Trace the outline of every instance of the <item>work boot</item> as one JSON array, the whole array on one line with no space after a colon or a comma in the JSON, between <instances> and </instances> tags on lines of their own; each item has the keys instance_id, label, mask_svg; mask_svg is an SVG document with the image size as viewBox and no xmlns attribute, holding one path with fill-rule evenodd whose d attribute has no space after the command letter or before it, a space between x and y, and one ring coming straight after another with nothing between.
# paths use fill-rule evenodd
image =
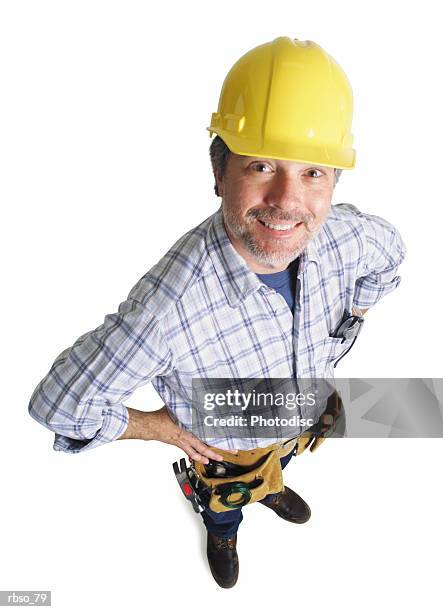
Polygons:
<instances>
[{"instance_id":1,"label":"work boot","mask_svg":"<svg viewBox=\"0 0 443 612\"><path fill-rule=\"evenodd\" d=\"M274 495L273 499L270 501L261 500L260 503L273 510L280 517L290 522L299 524L307 522L311 515L310 509L306 502L296 493L286 486L285 486L283 491Z\"/></svg>"},{"instance_id":2,"label":"work boot","mask_svg":"<svg viewBox=\"0 0 443 612\"><path fill-rule=\"evenodd\" d=\"M212 574L218 585L224 588L232 588L236 583L238 578L239 568L239 563L236 549L237 535L227 538L219 537L208 532L207 543L207 554L209 566Z\"/></svg>"}]
</instances>

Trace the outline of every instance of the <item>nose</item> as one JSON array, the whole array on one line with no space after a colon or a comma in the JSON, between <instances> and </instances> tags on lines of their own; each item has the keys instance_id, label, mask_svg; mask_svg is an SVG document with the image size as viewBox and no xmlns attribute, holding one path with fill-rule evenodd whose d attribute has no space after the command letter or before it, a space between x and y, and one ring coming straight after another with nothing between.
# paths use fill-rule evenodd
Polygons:
<instances>
[{"instance_id":1,"label":"nose","mask_svg":"<svg viewBox=\"0 0 443 612\"><path fill-rule=\"evenodd\" d=\"M266 204L271 207L285 211L293 211L301 208L303 199L302 194L302 186L296 176L286 172L277 172L269 186L269 188L264 199Z\"/></svg>"}]
</instances>

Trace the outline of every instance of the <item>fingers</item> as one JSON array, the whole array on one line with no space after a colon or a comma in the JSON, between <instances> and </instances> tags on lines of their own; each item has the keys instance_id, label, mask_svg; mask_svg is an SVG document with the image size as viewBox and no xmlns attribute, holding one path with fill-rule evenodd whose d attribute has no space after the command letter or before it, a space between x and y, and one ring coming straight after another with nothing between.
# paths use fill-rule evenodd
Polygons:
<instances>
[{"instance_id":1,"label":"fingers","mask_svg":"<svg viewBox=\"0 0 443 612\"><path fill-rule=\"evenodd\" d=\"M181 429L181 433L177 442L177 445L185 451L191 459L206 464L207 464L210 458L217 461L223 461L223 456L210 449L209 447L191 433Z\"/></svg>"},{"instance_id":2,"label":"fingers","mask_svg":"<svg viewBox=\"0 0 443 612\"><path fill-rule=\"evenodd\" d=\"M334 419L332 415L330 414L323 414L322 417L322 421L324 425L328 426L332 426L334 422Z\"/></svg>"},{"instance_id":3,"label":"fingers","mask_svg":"<svg viewBox=\"0 0 443 612\"><path fill-rule=\"evenodd\" d=\"M217 461L222 461L223 457L212 451L207 447L203 450L200 446L197 450L194 446L184 444L181 448L188 454L189 458L195 461L205 464L209 463L209 458Z\"/></svg>"}]
</instances>

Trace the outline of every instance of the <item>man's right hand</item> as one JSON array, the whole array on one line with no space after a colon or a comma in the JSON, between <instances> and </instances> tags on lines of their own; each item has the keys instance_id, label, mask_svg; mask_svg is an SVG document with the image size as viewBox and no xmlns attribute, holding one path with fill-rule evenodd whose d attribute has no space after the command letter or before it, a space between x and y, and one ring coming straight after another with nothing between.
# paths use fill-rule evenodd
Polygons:
<instances>
[{"instance_id":1,"label":"man's right hand","mask_svg":"<svg viewBox=\"0 0 443 612\"><path fill-rule=\"evenodd\" d=\"M212 450L205 444L195 436L178 425L172 420L165 406L164 407L159 410L150 412L145 412L130 408L128 408L129 421L127 429L119 439L132 439L155 440L176 446L184 451L193 460L206 464L210 458L221 462L224 458Z\"/></svg>"}]
</instances>

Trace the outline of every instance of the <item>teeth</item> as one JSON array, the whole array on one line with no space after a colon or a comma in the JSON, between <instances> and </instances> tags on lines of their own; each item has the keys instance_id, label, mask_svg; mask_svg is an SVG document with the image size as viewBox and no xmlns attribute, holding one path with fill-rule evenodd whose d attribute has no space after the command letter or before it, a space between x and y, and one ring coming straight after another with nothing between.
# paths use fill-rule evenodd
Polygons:
<instances>
[{"instance_id":1,"label":"teeth","mask_svg":"<svg viewBox=\"0 0 443 612\"><path fill-rule=\"evenodd\" d=\"M263 224L267 227L277 230L287 230L292 228L295 227L296 223L289 225L277 225L265 222L266 221L262 221Z\"/></svg>"}]
</instances>

